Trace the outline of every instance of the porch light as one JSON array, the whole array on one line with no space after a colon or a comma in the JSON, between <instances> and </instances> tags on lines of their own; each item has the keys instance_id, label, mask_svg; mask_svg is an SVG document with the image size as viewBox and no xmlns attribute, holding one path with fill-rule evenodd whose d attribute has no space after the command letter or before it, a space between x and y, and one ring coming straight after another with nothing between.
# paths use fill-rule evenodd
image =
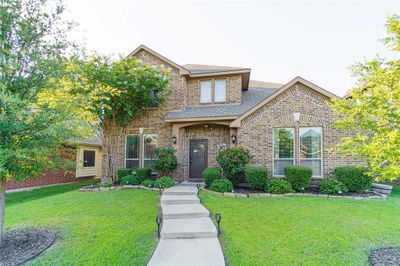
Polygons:
<instances>
[{"instance_id":1,"label":"porch light","mask_svg":"<svg viewBox=\"0 0 400 266\"><path fill-rule=\"evenodd\" d=\"M157 232L158 238L160 238L160 227L162 220L161 216L157 216L156 221L158 227L158 231Z\"/></svg>"},{"instance_id":2,"label":"porch light","mask_svg":"<svg viewBox=\"0 0 400 266\"><path fill-rule=\"evenodd\" d=\"M174 135L173 134L172 140L174 145L177 143L177 137Z\"/></svg>"},{"instance_id":3,"label":"porch light","mask_svg":"<svg viewBox=\"0 0 400 266\"><path fill-rule=\"evenodd\" d=\"M236 140L236 136L237 135L233 134L231 136L232 143L235 144Z\"/></svg>"},{"instance_id":4,"label":"porch light","mask_svg":"<svg viewBox=\"0 0 400 266\"><path fill-rule=\"evenodd\" d=\"M221 214L220 213L216 213L215 218L217 222L218 226L218 236L219 236L221 232L220 233L220 228Z\"/></svg>"}]
</instances>

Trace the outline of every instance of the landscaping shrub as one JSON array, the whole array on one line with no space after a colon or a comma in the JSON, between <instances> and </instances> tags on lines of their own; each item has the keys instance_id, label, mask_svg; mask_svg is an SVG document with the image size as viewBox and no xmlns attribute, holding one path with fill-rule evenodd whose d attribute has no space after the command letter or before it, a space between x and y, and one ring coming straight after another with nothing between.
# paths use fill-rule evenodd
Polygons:
<instances>
[{"instance_id":1,"label":"landscaping shrub","mask_svg":"<svg viewBox=\"0 0 400 266\"><path fill-rule=\"evenodd\" d=\"M268 173L267 169L265 167L261 166L250 166L245 169L245 174L246 180L251 188L257 190L264 190L267 183Z\"/></svg>"},{"instance_id":2,"label":"landscaping shrub","mask_svg":"<svg viewBox=\"0 0 400 266\"><path fill-rule=\"evenodd\" d=\"M154 169L155 169L163 175L169 175L177 168L178 164L178 162L175 153L175 149L171 147L164 147L160 148L155 148L154 152L155 156L153 161L153 165Z\"/></svg>"},{"instance_id":3,"label":"landscaping shrub","mask_svg":"<svg viewBox=\"0 0 400 266\"><path fill-rule=\"evenodd\" d=\"M287 180L279 178L280 179L276 178L273 179L267 183L266 190L268 192L272 194L282 194L289 193L293 192L293 190L290 183Z\"/></svg>"},{"instance_id":4,"label":"landscaping shrub","mask_svg":"<svg viewBox=\"0 0 400 266\"><path fill-rule=\"evenodd\" d=\"M121 168L123 169L118 169L117 172L117 177L119 181L125 176L130 175L132 175L132 169L128 168Z\"/></svg>"},{"instance_id":5,"label":"landscaping shrub","mask_svg":"<svg viewBox=\"0 0 400 266\"><path fill-rule=\"evenodd\" d=\"M174 180L170 177L168 176L164 176L162 177L161 177L154 182L154 187L157 188L168 188L174 186L175 184Z\"/></svg>"},{"instance_id":6,"label":"landscaping shrub","mask_svg":"<svg viewBox=\"0 0 400 266\"><path fill-rule=\"evenodd\" d=\"M373 181L372 177L368 175L367 174L368 169L364 167L346 166L344 167L337 167L335 170L335 174L336 178L346 186L350 193L351 192L362 192L362 191L370 189L372 181Z\"/></svg>"},{"instance_id":7,"label":"landscaping shrub","mask_svg":"<svg viewBox=\"0 0 400 266\"><path fill-rule=\"evenodd\" d=\"M309 187L311 182L312 173L312 169L308 167L302 166L286 166L284 169L284 173L287 178L293 189L297 191L301 191L303 187L305 189Z\"/></svg>"},{"instance_id":8,"label":"landscaping shrub","mask_svg":"<svg viewBox=\"0 0 400 266\"><path fill-rule=\"evenodd\" d=\"M209 188L211 184L212 184L214 180L221 179L222 177L222 173L221 168L217 167L209 167L204 170L202 174L204 178L205 186L207 188Z\"/></svg>"},{"instance_id":9,"label":"landscaping shrub","mask_svg":"<svg viewBox=\"0 0 400 266\"><path fill-rule=\"evenodd\" d=\"M140 183L137 177L138 176L130 175L125 175L127 176L123 176L120 180L120 185L139 185Z\"/></svg>"},{"instance_id":10,"label":"landscaping shrub","mask_svg":"<svg viewBox=\"0 0 400 266\"><path fill-rule=\"evenodd\" d=\"M319 184L319 192L322 194L326 194L331 195L340 194L340 192L345 193L349 192L345 185L341 182L335 179L329 178L331 179L326 179L321 181Z\"/></svg>"},{"instance_id":11,"label":"landscaping shrub","mask_svg":"<svg viewBox=\"0 0 400 266\"><path fill-rule=\"evenodd\" d=\"M230 192L233 190L233 186L231 182L227 179L215 179L210 186L210 190L223 193L224 192Z\"/></svg>"},{"instance_id":12,"label":"landscaping shrub","mask_svg":"<svg viewBox=\"0 0 400 266\"><path fill-rule=\"evenodd\" d=\"M143 186L148 187L152 187L150 188L154 187L154 183L155 181L148 179L144 180L143 183L142 181L140 185Z\"/></svg>"},{"instance_id":13,"label":"landscaping shrub","mask_svg":"<svg viewBox=\"0 0 400 266\"><path fill-rule=\"evenodd\" d=\"M150 179L151 175L151 169L149 168L137 168L136 171L136 175L139 183L140 183L147 179Z\"/></svg>"},{"instance_id":14,"label":"landscaping shrub","mask_svg":"<svg viewBox=\"0 0 400 266\"><path fill-rule=\"evenodd\" d=\"M227 178L235 185L240 181L244 181L245 173L245 166L251 161L251 157L248 151L240 147L235 147L229 148L220 151L217 157L217 161L224 173Z\"/></svg>"},{"instance_id":15,"label":"landscaping shrub","mask_svg":"<svg viewBox=\"0 0 400 266\"><path fill-rule=\"evenodd\" d=\"M112 187L113 185L114 184L110 181L111 182L106 182L99 185L102 187Z\"/></svg>"}]
</instances>

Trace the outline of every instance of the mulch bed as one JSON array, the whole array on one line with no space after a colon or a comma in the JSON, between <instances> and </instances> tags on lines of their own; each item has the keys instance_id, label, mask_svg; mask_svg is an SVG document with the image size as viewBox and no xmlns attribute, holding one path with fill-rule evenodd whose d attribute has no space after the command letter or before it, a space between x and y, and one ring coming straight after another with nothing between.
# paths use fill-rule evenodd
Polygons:
<instances>
[{"instance_id":1,"label":"mulch bed","mask_svg":"<svg viewBox=\"0 0 400 266\"><path fill-rule=\"evenodd\" d=\"M47 249L54 243L56 235L54 231L48 229L40 228L30 228L26 229L16 230L12 230L5 232L4 240L3 244L0 248L0 265L3 266L20 265L27 261L32 259L40 255L43 251Z\"/></svg>"},{"instance_id":2,"label":"mulch bed","mask_svg":"<svg viewBox=\"0 0 400 266\"><path fill-rule=\"evenodd\" d=\"M370 265L377 266L389 266L400 265L400 249L398 248L382 248L374 251L370 254L369 259Z\"/></svg>"}]
</instances>

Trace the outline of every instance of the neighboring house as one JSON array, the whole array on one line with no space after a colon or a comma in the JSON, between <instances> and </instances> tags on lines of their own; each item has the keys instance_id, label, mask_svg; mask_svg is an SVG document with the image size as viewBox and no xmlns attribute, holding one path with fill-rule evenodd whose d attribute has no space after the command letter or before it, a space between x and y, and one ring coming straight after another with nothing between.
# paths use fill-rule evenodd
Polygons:
<instances>
[{"instance_id":1,"label":"neighboring house","mask_svg":"<svg viewBox=\"0 0 400 266\"><path fill-rule=\"evenodd\" d=\"M313 168L313 178L323 178L331 175L336 166L361 164L350 156L342 157L330 151L345 134L333 128L333 123L337 117L327 104L336 95L298 76L285 84L281 84L250 80L251 68L201 65L191 64L179 65L145 46L141 45L129 55L157 68L166 67L171 69L170 79L171 95L166 103L156 108L146 109L141 116L129 122L128 126L118 131L115 159L117 163L116 168L125 168L149 167L152 163L153 149L158 146L175 147L179 166L173 177L178 180L201 179L204 168L217 165L216 158L220 149L237 146L247 149L253 157L251 164L267 166L270 176L277 177L283 176L283 170L286 165L305 165ZM107 166L103 161L103 167Z\"/></svg>"},{"instance_id":2,"label":"neighboring house","mask_svg":"<svg viewBox=\"0 0 400 266\"><path fill-rule=\"evenodd\" d=\"M71 142L76 144L78 148L65 148L65 156L71 156L70 159L76 159L76 169L71 173L67 173L62 170L54 171L46 170L44 174L36 178L29 179L19 183L15 182L11 179L6 184L6 189L8 190L19 189L42 186L55 184L76 182L78 181L89 180L95 178L101 178L102 150L102 146L101 141L97 138L91 138L93 139L77 140Z\"/></svg>"}]
</instances>

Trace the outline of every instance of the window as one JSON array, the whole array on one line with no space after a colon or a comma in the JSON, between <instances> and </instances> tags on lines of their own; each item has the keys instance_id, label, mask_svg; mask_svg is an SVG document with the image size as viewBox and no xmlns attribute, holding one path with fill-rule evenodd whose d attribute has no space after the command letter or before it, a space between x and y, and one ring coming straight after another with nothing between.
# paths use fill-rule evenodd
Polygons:
<instances>
[{"instance_id":1,"label":"window","mask_svg":"<svg viewBox=\"0 0 400 266\"><path fill-rule=\"evenodd\" d=\"M153 92L150 96L151 96L151 102L147 104L145 108L149 109L154 108L160 107L159 106L159 100L160 98L157 92Z\"/></svg>"},{"instance_id":2,"label":"window","mask_svg":"<svg viewBox=\"0 0 400 266\"><path fill-rule=\"evenodd\" d=\"M128 168L135 169L139 167L139 154L140 136L138 135L130 135L126 136L125 159L125 167Z\"/></svg>"},{"instance_id":3,"label":"window","mask_svg":"<svg viewBox=\"0 0 400 266\"><path fill-rule=\"evenodd\" d=\"M210 80L203 80L205 81L201 81L201 97L200 102L203 103L210 103L212 100L212 81Z\"/></svg>"},{"instance_id":4,"label":"window","mask_svg":"<svg viewBox=\"0 0 400 266\"><path fill-rule=\"evenodd\" d=\"M284 167L290 165L294 165L294 128L275 128L273 131L273 176L284 176Z\"/></svg>"},{"instance_id":5,"label":"window","mask_svg":"<svg viewBox=\"0 0 400 266\"><path fill-rule=\"evenodd\" d=\"M224 79L218 79L220 80L215 80L215 90L214 101L217 102L225 102L226 100L226 80Z\"/></svg>"},{"instance_id":6,"label":"window","mask_svg":"<svg viewBox=\"0 0 400 266\"><path fill-rule=\"evenodd\" d=\"M158 145L158 135L152 134L148 134L150 135L145 135L144 139L143 152L143 167L153 168L152 167L152 163L154 155L154 150Z\"/></svg>"},{"instance_id":7,"label":"window","mask_svg":"<svg viewBox=\"0 0 400 266\"><path fill-rule=\"evenodd\" d=\"M318 127L308 127L306 128L300 128L299 131L300 158L300 164L309 167L313 170L313 176L322 176L322 128Z\"/></svg>"},{"instance_id":8,"label":"window","mask_svg":"<svg viewBox=\"0 0 400 266\"><path fill-rule=\"evenodd\" d=\"M84 150L83 153L83 167L94 167L95 165L95 151L91 150Z\"/></svg>"}]
</instances>

